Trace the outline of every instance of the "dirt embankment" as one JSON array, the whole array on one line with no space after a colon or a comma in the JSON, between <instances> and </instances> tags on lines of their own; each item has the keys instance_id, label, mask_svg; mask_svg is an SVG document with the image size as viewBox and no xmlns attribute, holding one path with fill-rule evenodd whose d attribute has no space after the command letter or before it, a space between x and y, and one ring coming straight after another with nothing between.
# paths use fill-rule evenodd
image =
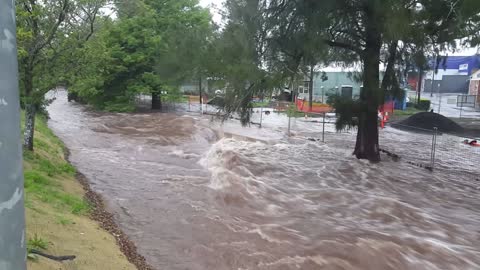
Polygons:
<instances>
[{"instance_id":1,"label":"dirt embankment","mask_svg":"<svg viewBox=\"0 0 480 270\"><path fill-rule=\"evenodd\" d=\"M134 265L140 270L153 270L153 268L148 265L144 257L138 253L136 246L118 226L114 220L113 214L109 213L105 208L105 205L101 196L93 191L90 186L86 177L82 173L77 173L77 178L83 187L85 192L85 198L93 205L93 209L91 212L91 217L100 224L101 228L105 230L115 237L115 239L122 252L128 259Z\"/></svg>"}]
</instances>

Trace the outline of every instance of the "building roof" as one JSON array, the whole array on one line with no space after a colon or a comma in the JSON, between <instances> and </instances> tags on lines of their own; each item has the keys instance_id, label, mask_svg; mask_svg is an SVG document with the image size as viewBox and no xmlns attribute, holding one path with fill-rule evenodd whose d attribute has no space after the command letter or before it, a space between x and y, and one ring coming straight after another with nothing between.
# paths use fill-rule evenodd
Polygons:
<instances>
[{"instance_id":1,"label":"building roof","mask_svg":"<svg viewBox=\"0 0 480 270\"><path fill-rule=\"evenodd\" d=\"M317 69L321 72L331 73L338 72L346 72L344 73L353 72L360 72L362 71L362 67L361 63L347 64L349 65L339 62L333 62L335 63L331 63L328 65L319 65ZM379 67L381 72L385 70L385 66L382 62Z\"/></svg>"}]
</instances>

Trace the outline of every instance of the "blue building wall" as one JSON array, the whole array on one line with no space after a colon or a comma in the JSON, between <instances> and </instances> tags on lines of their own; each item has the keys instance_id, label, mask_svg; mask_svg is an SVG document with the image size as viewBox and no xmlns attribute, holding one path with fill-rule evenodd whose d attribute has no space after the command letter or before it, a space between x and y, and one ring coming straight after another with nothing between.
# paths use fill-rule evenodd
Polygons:
<instances>
[{"instance_id":1,"label":"blue building wall","mask_svg":"<svg viewBox=\"0 0 480 270\"><path fill-rule=\"evenodd\" d=\"M465 75L470 75L477 70L480 69L480 55L475 55L471 56L446 56L445 64L443 58L440 62L438 69L456 70L460 71L460 66L464 65L468 65L468 69L462 70L467 74ZM434 65L434 58L429 61L432 69L433 69Z\"/></svg>"}]
</instances>

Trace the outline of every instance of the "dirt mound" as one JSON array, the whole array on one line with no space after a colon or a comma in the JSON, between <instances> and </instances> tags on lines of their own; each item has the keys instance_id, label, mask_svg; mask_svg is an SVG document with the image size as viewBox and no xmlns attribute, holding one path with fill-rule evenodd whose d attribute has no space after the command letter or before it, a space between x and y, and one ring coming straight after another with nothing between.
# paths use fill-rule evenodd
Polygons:
<instances>
[{"instance_id":1,"label":"dirt mound","mask_svg":"<svg viewBox=\"0 0 480 270\"><path fill-rule=\"evenodd\" d=\"M432 130L432 132L436 126L439 132L454 133L461 133L465 130L459 125L445 116L436 113L428 112L422 112L414 115L404 120L392 125L393 127L401 129L408 129L415 130L415 129L427 131Z\"/></svg>"}]
</instances>

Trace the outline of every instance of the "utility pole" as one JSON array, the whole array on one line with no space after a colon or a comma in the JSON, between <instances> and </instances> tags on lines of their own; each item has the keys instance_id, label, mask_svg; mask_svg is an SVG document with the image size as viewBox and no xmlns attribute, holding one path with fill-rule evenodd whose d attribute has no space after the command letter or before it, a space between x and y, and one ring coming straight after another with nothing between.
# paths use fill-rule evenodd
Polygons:
<instances>
[{"instance_id":1,"label":"utility pole","mask_svg":"<svg viewBox=\"0 0 480 270\"><path fill-rule=\"evenodd\" d=\"M0 132L0 269L11 270L26 270L25 215L24 204L23 173L23 164L20 130L20 110L18 80L18 68L16 44L15 1L9 0L0 0L0 121L1 125Z\"/></svg>"},{"instance_id":2,"label":"utility pole","mask_svg":"<svg viewBox=\"0 0 480 270\"><path fill-rule=\"evenodd\" d=\"M440 114L442 99L442 98L440 90L440 83L438 83L438 96L439 102L438 109L437 113Z\"/></svg>"},{"instance_id":3,"label":"utility pole","mask_svg":"<svg viewBox=\"0 0 480 270\"><path fill-rule=\"evenodd\" d=\"M200 111L202 115L203 113L203 101L202 84L202 77L200 74L199 79L199 90L200 106Z\"/></svg>"},{"instance_id":4,"label":"utility pole","mask_svg":"<svg viewBox=\"0 0 480 270\"><path fill-rule=\"evenodd\" d=\"M313 99L314 81L314 69L315 65L313 64L311 64L310 68L309 85L309 112L312 112L313 110Z\"/></svg>"},{"instance_id":5,"label":"utility pole","mask_svg":"<svg viewBox=\"0 0 480 270\"><path fill-rule=\"evenodd\" d=\"M421 94L423 79L423 74L424 72L422 68L419 68L418 75L417 92L417 105L420 104L421 98Z\"/></svg>"},{"instance_id":6,"label":"utility pole","mask_svg":"<svg viewBox=\"0 0 480 270\"><path fill-rule=\"evenodd\" d=\"M437 68L438 54L436 54L435 59L433 71L432 75L431 88L431 92L430 97L433 97L433 91L434 87L435 75Z\"/></svg>"}]
</instances>

